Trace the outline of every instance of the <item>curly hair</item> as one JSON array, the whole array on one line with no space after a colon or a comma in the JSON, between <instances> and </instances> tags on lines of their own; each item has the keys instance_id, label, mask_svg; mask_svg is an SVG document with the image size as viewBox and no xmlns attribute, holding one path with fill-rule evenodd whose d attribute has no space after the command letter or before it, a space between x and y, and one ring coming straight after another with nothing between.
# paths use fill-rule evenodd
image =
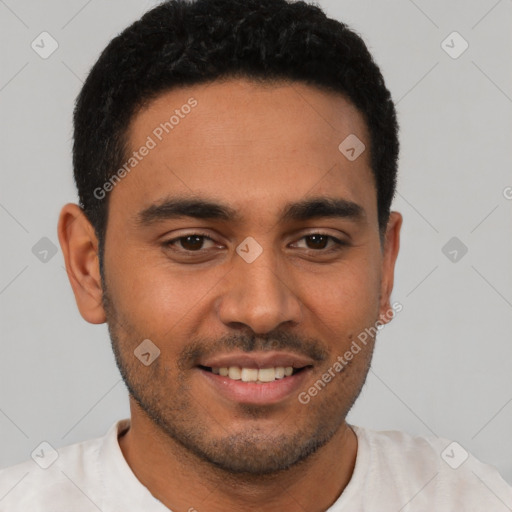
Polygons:
<instances>
[{"instance_id":1,"label":"curly hair","mask_svg":"<svg viewBox=\"0 0 512 512\"><path fill-rule=\"evenodd\" d=\"M110 42L92 68L77 99L74 111L73 165L80 206L93 226L99 241L101 258L108 216L108 197L99 200L93 191L109 179L126 158L128 125L138 109L166 91L182 86L199 84L231 77L245 77L259 82L296 81L341 94L354 104L365 120L370 134L370 160L376 188L379 226L382 235L389 217L391 203L395 192L399 143L395 107L380 71L360 36L341 22L327 17L319 7L302 1L274 0L168 0L149 11Z\"/></svg>"}]
</instances>

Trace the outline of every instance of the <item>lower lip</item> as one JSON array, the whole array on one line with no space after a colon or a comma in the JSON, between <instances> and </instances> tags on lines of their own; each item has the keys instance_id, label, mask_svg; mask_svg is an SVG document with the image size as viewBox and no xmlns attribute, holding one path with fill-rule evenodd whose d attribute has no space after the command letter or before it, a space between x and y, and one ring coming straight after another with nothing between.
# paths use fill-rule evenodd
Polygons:
<instances>
[{"instance_id":1,"label":"lower lip","mask_svg":"<svg viewBox=\"0 0 512 512\"><path fill-rule=\"evenodd\" d=\"M278 403L292 396L297 396L302 389L311 369L308 367L297 373L291 376L265 383L249 382L244 382L240 380L234 380L199 368L199 372L218 393L229 400L241 403L266 405Z\"/></svg>"}]
</instances>

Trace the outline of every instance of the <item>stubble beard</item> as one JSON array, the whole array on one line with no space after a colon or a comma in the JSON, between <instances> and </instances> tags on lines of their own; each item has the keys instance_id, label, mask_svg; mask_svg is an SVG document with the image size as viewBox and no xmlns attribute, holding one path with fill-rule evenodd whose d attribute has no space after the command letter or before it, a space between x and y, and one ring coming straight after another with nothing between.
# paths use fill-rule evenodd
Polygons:
<instances>
[{"instance_id":1,"label":"stubble beard","mask_svg":"<svg viewBox=\"0 0 512 512\"><path fill-rule=\"evenodd\" d=\"M206 412L199 399L190 394L186 374L176 367L172 370L163 364L161 358L157 358L150 366L146 367L134 356L133 351L140 340L135 341L123 334L138 332L133 326L122 325L109 295L104 285L103 303L107 318L108 327L116 363L130 395L141 410L171 442L170 446L177 446L189 456L231 475L244 475L259 478L265 478L299 465L307 460L330 441L344 423L346 417L362 388L371 363L371 350L367 358L366 366L357 380L359 384L348 401L343 392L316 397L315 402L301 406L297 413L292 413L271 431L265 431L256 424L258 419L265 421L272 412L272 406L258 406L240 405L237 417L241 415L251 420L251 426L234 432ZM171 371L176 371L175 385L170 387L168 378ZM344 375L340 374L338 389L343 390Z\"/></svg>"}]
</instances>

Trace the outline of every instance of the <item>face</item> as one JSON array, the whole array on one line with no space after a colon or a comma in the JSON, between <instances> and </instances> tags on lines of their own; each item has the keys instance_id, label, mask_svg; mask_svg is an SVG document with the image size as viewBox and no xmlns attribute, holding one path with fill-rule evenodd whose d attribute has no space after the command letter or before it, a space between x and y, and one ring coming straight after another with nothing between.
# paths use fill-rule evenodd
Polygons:
<instances>
[{"instance_id":1,"label":"face","mask_svg":"<svg viewBox=\"0 0 512 512\"><path fill-rule=\"evenodd\" d=\"M263 86L242 79L178 89L163 94L135 115L129 130L130 153L138 152L109 194L109 213L104 256L104 305L117 363L133 399L167 437L198 457L228 471L266 474L293 466L326 444L339 431L366 378L374 346L371 336L341 369L335 365L364 331L388 310L396 246L381 246L377 218L376 190L370 167L369 136L361 114L341 96L296 83ZM366 145L366 150L352 162L337 147L352 133Z\"/></svg>"}]
</instances>

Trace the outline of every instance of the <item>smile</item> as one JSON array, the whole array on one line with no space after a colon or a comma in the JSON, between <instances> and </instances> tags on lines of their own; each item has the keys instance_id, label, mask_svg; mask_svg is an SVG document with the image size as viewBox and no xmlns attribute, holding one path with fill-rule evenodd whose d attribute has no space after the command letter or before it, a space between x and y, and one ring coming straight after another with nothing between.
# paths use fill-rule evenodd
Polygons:
<instances>
[{"instance_id":1,"label":"smile","mask_svg":"<svg viewBox=\"0 0 512 512\"><path fill-rule=\"evenodd\" d=\"M232 380L246 382L246 383L253 382L260 383L260 384L272 382L289 377L301 371L304 368L294 368L290 366L283 366L263 368L250 368L235 366L231 366L227 367L201 367L204 371L209 371L213 374L228 378Z\"/></svg>"}]
</instances>

